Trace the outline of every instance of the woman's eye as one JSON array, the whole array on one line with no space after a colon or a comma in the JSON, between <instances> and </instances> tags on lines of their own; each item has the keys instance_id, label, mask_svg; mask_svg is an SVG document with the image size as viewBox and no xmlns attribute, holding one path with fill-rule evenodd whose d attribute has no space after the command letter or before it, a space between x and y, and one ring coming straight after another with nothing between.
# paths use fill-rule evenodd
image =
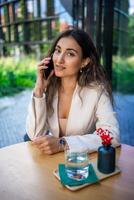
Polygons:
<instances>
[{"instance_id":1,"label":"woman's eye","mask_svg":"<svg viewBox=\"0 0 134 200\"><path fill-rule=\"evenodd\" d=\"M59 54L61 51L59 49L55 49L54 53Z\"/></svg>"},{"instance_id":2,"label":"woman's eye","mask_svg":"<svg viewBox=\"0 0 134 200\"><path fill-rule=\"evenodd\" d=\"M68 52L67 55L72 57L76 55L75 54L71 52Z\"/></svg>"}]
</instances>

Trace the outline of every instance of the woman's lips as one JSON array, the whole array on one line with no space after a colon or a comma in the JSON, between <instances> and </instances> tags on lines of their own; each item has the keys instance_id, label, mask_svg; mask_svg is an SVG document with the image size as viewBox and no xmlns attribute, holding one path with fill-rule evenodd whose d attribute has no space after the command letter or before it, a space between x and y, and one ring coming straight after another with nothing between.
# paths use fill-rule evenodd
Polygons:
<instances>
[{"instance_id":1,"label":"woman's lips","mask_svg":"<svg viewBox=\"0 0 134 200\"><path fill-rule=\"evenodd\" d=\"M61 71L65 69L67 69L63 66L56 65L55 68L56 71Z\"/></svg>"}]
</instances>

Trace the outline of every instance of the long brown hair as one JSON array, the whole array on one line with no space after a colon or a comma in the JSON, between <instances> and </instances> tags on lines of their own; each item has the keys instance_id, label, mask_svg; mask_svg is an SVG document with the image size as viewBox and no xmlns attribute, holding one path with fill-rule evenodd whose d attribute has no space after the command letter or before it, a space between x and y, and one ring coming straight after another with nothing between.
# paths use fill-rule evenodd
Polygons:
<instances>
[{"instance_id":1,"label":"long brown hair","mask_svg":"<svg viewBox=\"0 0 134 200\"><path fill-rule=\"evenodd\" d=\"M48 51L48 56L52 55L54 53L56 45L61 38L68 37L73 37L75 40L79 45L81 47L83 59L88 57L90 58L90 62L83 68L82 72L80 72L79 71L77 80L79 85L81 89L84 87L88 87L94 85L102 85L106 92L109 96L112 103L113 103L112 90L109 82L107 78L106 73L103 67L101 66L99 57L97 53L96 49L90 37L85 31L78 29L70 29L72 30L67 30L61 33L57 38L53 44L49 52ZM55 76L55 73L51 78L48 86L46 92L46 100L48 113L51 114L53 113L53 109L52 104L54 96L60 85L60 78Z\"/></svg>"}]
</instances>

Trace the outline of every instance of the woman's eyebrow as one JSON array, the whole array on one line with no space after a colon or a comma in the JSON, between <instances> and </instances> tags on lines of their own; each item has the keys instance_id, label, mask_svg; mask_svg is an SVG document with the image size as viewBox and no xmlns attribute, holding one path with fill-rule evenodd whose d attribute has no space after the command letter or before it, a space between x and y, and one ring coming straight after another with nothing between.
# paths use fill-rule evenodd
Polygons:
<instances>
[{"instance_id":1,"label":"woman's eyebrow","mask_svg":"<svg viewBox=\"0 0 134 200\"><path fill-rule=\"evenodd\" d=\"M68 48L65 50L70 50L76 52L78 55L78 51L72 48ZM61 48L59 45L56 45L56 48L62 49Z\"/></svg>"},{"instance_id":2,"label":"woman's eyebrow","mask_svg":"<svg viewBox=\"0 0 134 200\"><path fill-rule=\"evenodd\" d=\"M58 45L57 44L55 48L62 48Z\"/></svg>"},{"instance_id":3,"label":"woman's eyebrow","mask_svg":"<svg viewBox=\"0 0 134 200\"><path fill-rule=\"evenodd\" d=\"M67 50L70 50L76 52L78 55L78 51L72 48L67 48Z\"/></svg>"}]
</instances>

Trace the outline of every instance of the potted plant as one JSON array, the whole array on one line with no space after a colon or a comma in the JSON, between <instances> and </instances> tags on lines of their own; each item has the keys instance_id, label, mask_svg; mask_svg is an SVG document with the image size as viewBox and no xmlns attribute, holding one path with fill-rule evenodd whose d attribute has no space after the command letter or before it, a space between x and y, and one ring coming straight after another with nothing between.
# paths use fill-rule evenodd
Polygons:
<instances>
[{"instance_id":1,"label":"potted plant","mask_svg":"<svg viewBox=\"0 0 134 200\"><path fill-rule=\"evenodd\" d=\"M102 143L102 147L101 145L98 149L98 159L97 166L99 171L106 174L111 173L115 171L115 164L116 156L115 149L112 145L111 140L112 142L113 137L111 137L111 132L107 130L100 128L96 130L97 134L101 137Z\"/></svg>"}]
</instances>

